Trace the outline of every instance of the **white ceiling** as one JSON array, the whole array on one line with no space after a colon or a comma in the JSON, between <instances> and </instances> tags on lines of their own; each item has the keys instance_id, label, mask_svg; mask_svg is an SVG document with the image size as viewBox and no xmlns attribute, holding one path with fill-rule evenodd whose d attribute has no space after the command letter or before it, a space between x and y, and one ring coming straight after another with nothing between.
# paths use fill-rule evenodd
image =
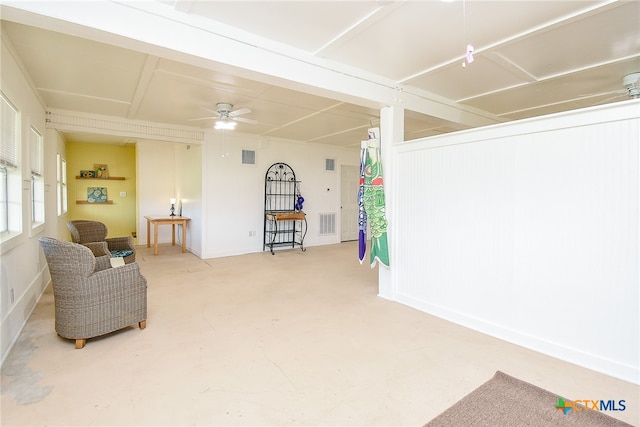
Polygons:
<instances>
[{"instance_id":1,"label":"white ceiling","mask_svg":"<svg viewBox=\"0 0 640 427\"><path fill-rule=\"evenodd\" d=\"M16 55L47 108L182 126L211 128L214 120L194 121L190 119L209 115L202 107L213 109L218 101L253 110L244 117L256 120L258 124L239 123L237 132L346 146L357 146L371 124L379 124L379 107L392 104L406 108L405 139L411 139L483 125L629 99L623 92L622 76L640 70L640 1L273 1L163 1L151 2L44 2L2 1L2 38ZM112 137L66 132L67 140L114 142ZM474 45L474 62L462 67L467 43Z\"/></svg>"}]
</instances>

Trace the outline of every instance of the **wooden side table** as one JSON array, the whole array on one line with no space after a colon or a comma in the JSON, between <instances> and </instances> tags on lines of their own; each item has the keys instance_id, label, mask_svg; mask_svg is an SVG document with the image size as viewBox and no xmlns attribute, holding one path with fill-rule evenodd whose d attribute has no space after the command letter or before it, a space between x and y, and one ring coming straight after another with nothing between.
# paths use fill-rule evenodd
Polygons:
<instances>
[{"instance_id":1,"label":"wooden side table","mask_svg":"<svg viewBox=\"0 0 640 427\"><path fill-rule=\"evenodd\" d=\"M154 250L154 255L158 255L158 225L172 224L172 246L175 245L175 228L176 224L182 225L182 253L186 253L186 236L187 224L190 218L179 216L145 216L147 223L147 247L150 247L150 233L151 223L154 227L154 236L153 240Z\"/></svg>"}]
</instances>

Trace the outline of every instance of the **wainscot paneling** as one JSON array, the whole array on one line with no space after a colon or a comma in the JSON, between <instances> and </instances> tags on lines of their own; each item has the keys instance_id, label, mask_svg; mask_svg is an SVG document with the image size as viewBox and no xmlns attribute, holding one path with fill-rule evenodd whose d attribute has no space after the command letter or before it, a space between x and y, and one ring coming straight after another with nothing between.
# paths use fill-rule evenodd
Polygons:
<instances>
[{"instance_id":1,"label":"wainscot paneling","mask_svg":"<svg viewBox=\"0 0 640 427\"><path fill-rule=\"evenodd\" d=\"M639 383L639 237L638 106L637 101L572 112L397 144L391 156L395 172L393 183L395 217L389 227L394 230L395 271L393 287L396 300L432 314L509 341L632 382Z\"/></svg>"}]
</instances>

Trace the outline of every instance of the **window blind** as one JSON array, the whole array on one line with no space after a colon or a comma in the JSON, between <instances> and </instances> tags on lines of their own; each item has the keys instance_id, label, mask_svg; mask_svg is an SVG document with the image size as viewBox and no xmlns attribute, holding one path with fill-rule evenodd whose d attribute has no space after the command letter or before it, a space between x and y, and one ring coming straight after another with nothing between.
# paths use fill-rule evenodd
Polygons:
<instances>
[{"instance_id":1,"label":"window blind","mask_svg":"<svg viewBox=\"0 0 640 427\"><path fill-rule=\"evenodd\" d=\"M18 109L7 99L3 93L0 93L0 165L13 168L18 168Z\"/></svg>"}]
</instances>

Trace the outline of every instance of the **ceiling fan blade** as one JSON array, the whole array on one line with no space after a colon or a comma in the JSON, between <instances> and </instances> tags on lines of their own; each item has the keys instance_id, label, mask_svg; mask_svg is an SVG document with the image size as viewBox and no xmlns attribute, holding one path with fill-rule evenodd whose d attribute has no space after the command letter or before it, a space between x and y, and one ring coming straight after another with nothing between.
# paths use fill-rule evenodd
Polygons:
<instances>
[{"instance_id":1,"label":"ceiling fan blade","mask_svg":"<svg viewBox=\"0 0 640 427\"><path fill-rule=\"evenodd\" d=\"M188 119L188 121L208 120L211 119L217 119L220 117L218 116L211 116L209 117L204 117Z\"/></svg>"},{"instance_id":2,"label":"ceiling fan blade","mask_svg":"<svg viewBox=\"0 0 640 427\"><path fill-rule=\"evenodd\" d=\"M246 123L253 124L257 124L258 122L257 120L245 118L239 117L233 117L232 120Z\"/></svg>"},{"instance_id":3,"label":"ceiling fan blade","mask_svg":"<svg viewBox=\"0 0 640 427\"><path fill-rule=\"evenodd\" d=\"M219 115L219 112L215 110L210 109L206 107L201 106L200 108L206 111L216 115Z\"/></svg>"},{"instance_id":4,"label":"ceiling fan blade","mask_svg":"<svg viewBox=\"0 0 640 427\"><path fill-rule=\"evenodd\" d=\"M243 108L233 111L232 110L229 114L230 117L233 117L245 114L251 113L251 110L247 108Z\"/></svg>"}]
</instances>

